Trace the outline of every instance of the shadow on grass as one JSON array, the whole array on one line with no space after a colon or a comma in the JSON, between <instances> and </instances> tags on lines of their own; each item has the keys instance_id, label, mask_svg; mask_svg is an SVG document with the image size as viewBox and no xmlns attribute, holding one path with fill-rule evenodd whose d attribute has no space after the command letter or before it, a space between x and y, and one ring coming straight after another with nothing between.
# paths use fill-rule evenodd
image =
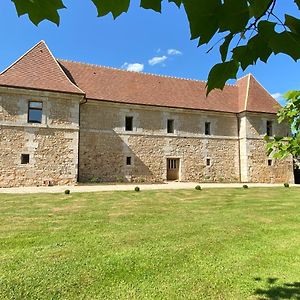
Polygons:
<instances>
[{"instance_id":1,"label":"shadow on grass","mask_svg":"<svg viewBox=\"0 0 300 300\"><path fill-rule=\"evenodd\" d=\"M279 278L267 278L266 281L267 287L265 288L259 288L255 290L255 295L258 295L259 297L258 299L264 300L269 299L276 300L287 299L291 299L300 300L300 282L287 283L281 284L278 283ZM264 281L260 278L258 277L253 279L256 281Z\"/></svg>"}]
</instances>

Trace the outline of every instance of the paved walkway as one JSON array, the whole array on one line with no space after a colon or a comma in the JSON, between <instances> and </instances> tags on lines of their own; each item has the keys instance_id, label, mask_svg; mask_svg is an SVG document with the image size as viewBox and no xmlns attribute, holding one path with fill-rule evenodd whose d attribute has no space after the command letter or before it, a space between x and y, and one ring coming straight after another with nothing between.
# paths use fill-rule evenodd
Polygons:
<instances>
[{"instance_id":1,"label":"paved walkway","mask_svg":"<svg viewBox=\"0 0 300 300\"><path fill-rule=\"evenodd\" d=\"M119 184L101 185L103 184L95 185L87 185L65 186L41 187L28 187L6 188L0 188L0 193L24 194L27 193L62 193L68 188L71 192L90 192L113 191L130 191L134 190L134 187L139 186L141 190L157 190L180 189L193 189L199 184L203 188L240 188L244 185L241 183L229 183L225 184L217 183L195 183L191 182L187 183L183 182L170 182L163 184ZM254 187L283 187L283 184L262 184L248 183L249 188ZM300 187L300 185L289 185L292 186L296 186Z\"/></svg>"}]
</instances>

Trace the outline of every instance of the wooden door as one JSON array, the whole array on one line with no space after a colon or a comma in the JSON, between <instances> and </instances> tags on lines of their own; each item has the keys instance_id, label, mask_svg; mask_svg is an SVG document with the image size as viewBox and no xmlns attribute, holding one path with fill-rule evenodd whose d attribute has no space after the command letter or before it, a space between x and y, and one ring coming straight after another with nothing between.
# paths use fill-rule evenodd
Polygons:
<instances>
[{"instance_id":1,"label":"wooden door","mask_svg":"<svg viewBox=\"0 0 300 300\"><path fill-rule=\"evenodd\" d=\"M173 159L169 158L171 159L167 159L167 180L174 181L179 179L179 163L180 163L179 159Z\"/></svg>"}]
</instances>

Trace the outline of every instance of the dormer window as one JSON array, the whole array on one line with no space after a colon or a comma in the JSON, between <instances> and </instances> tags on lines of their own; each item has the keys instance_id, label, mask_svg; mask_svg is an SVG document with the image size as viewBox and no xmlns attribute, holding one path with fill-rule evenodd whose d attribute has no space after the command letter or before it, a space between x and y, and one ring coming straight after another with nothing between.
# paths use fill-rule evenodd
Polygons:
<instances>
[{"instance_id":1,"label":"dormer window","mask_svg":"<svg viewBox=\"0 0 300 300\"><path fill-rule=\"evenodd\" d=\"M42 102L34 101L29 101L28 106L28 123L37 123L41 124L42 122L42 114L43 104Z\"/></svg>"}]
</instances>

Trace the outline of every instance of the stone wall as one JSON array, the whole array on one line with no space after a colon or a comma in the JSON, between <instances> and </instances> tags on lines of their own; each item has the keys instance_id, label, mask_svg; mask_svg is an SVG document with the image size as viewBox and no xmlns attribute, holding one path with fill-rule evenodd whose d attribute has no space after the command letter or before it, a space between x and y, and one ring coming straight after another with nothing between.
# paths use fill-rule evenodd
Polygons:
<instances>
[{"instance_id":1,"label":"stone wall","mask_svg":"<svg viewBox=\"0 0 300 300\"><path fill-rule=\"evenodd\" d=\"M167 158L180 158L180 181L220 182L239 182L239 151L237 134L238 130L237 117L233 114L226 114L210 112L205 112L138 106L111 104L93 101L89 101L81 106L80 145L79 149L80 163L79 172L81 181L93 180L106 181L132 181L161 182L166 180L167 172ZM125 116L133 116L133 132L126 132L124 128ZM175 132L171 134L166 133L167 118L174 119L175 125ZM211 136L204 136L204 125L206 121L211 122ZM132 157L132 166L126 166L126 156ZM211 160L211 166L206 166L207 157Z\"/></svg>"},{"instance_id":2,"label":"stone wall","mask_svg":"<svg viewBox=\"0 0 300 300\"><path fill-rule=\"evenodd\" d=\"M17 89L0 88L0 187L23 186L34 186L54 184L73 184L77 181L78 165L79 108L80 97L74 95ZM27 123L28 101L43 101L43 115L41 124ZM29 155L29 163L21 164L21 154Z\"/></svg>"},{"instance_id":3,"label":"stone wall","mask_svg":"<svg viewBox=\"0 0 300 300\"><path fill-rule=\"evenodd\" d=\"M241 177L243 182L281 183L287 182L291 183L294 182L293 169L293 162L292 157L282 160L274 159L271 154L269 157L266 150L266 143L263 138L266 134L267 121L273 121L273 135L284 136L289 135L289 128L287 124L278 124L276 117L277 115L252 113L245 113L241 115L240 137L241 155Z\"/></svg>"}]
</instances>

